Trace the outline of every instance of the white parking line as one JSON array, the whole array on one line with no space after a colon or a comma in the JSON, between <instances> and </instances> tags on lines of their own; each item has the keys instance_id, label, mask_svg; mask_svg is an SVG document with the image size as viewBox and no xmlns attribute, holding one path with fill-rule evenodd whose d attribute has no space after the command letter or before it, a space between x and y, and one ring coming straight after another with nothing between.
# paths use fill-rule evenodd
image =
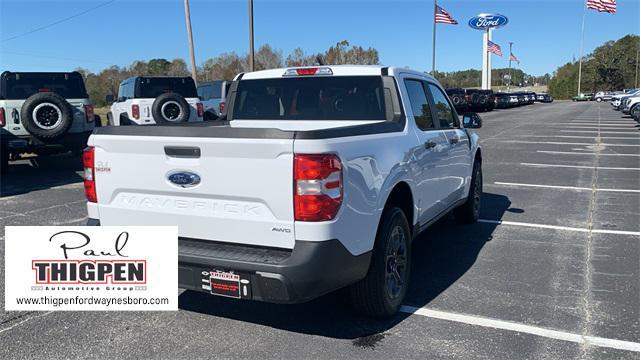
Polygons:
<instances>
[{"instance_id":1,"label":"white parking line","mask_svg":"<svg viewBox=\"0 0 640 360\"><path fill-rule=\"evenodd\" d=\"M517 332L553 339L594 346L602 347L635 352L640 352L640 343L578 334L541 327L508 321L488 318L479 316L463 314L403 305L400 309L401 312L418 315L430 318L455 322L484 327Z\"/></svg>"},{"instance_id":2,"label":"white parking line","mask_svg":"<svg viewBox=\"0 0 640 360\"><path fill-rule=\"evenodd\" d=\"M640 232L629 231L615 230L593 229L570 227L554 225L540 224L520 222L506 221L499 220L479 219L478 222L482 223L486 223L500 225L505 225L526 227L539 228L559 230L579 232L588 232L606 234L633 235L636 236L640 236Z\"/></svg>"},{"instance_id":3,"label":"white parking line","mask_svg":"<svg viewBox=\"0 0 640 360\"><path fill-rule=\"evenodd\" d=\"M636 135L640 135L640 132L635 132L615 131L608 131L588 130L560 130L560 132L579 133L587 133L614 134L621 134Z\"/></svg>"},{"instance_id":4,"label":"white parking line","mask_svg":"<svg viewBox=\"0 0 640 360\"><path fill-rule=\"evenodd\" d=\"M589 123L583 122L574 122L576 123L571 123L571 125L583 125L596 126L596 125L600 127L604 126L621 127L635 127L635 124L630 123L610 124L604 124L600 122Z\"/></svg>"},{"instance_id":5,"label":"white parking line","mask_svg":"<svg viewBox=\"0 0 640 360\"><path fill-rule=\"evenodd\" d=\"M594 166L576 165L553 164L526 163L519 163L523 166L544 167L556 167L571 168L575 168L594 169ZM621 170L640 171L640 168L615 167L602 167L598 166L597 168L600 170Z\"/></svg>"},{"instance_id":6,"label":"white parking line","mask_svg":"<svg viewBox=\"0 0 640 360\"><path fill-rule=\"evenodd\" d=\"M587 155L594 156L597 154L593 152L573 152L553 151L537 150L538 153L558 154L577 155ZM600 153L599 156L629 156L636 157L640 156L640 154L619 154L621 153L606 154Z\"/></svg>"},{"instance_id":7,"label":"white parking line","mask_svg":"<svg viewBox=\"0 0 640 360\"><path fill-rule=\"evenodd\" d=\"M597 138L593 136L566 135L515 135L515 137L534 138L572 138L587 139L591 139L595 140ZM601 135L600 139L621 139L640 140L640 137L615 137L617 136L610 137L606 136L602 137Z\"/></svg>"},{"instance_id":8,"label":"white parking line","mask_svg":"<svg viewBox=\"0 0 640 360\"><path fill-rule=\"evenodd\" d=\"M584 143L564 142L542 141L537 141L515 140L497 140L497 142L510 143L536 144L545 144L568 145L574 145L589 146L593 146L597 144L593 143ZM599 145L614 147L612 146L629 147L640 147L640 144L618 144L602 143Z\"/></svg>"},{"instance_id":9,"label":"white parking line","mask_svg":"<svg viewBox=\"0 0 640 360\"><path fill-rule=\"evenodd\" d=\"M585 187L561 186L551 185L529 184L520 183L498 182L494 182L495 185L507 186L518 187L528 187L541 188L558 189L562 189L582 191L590 191L595 189ZM640 193L640 190L632 189L613 189L601 188L597 188L594 190L601 192L623 192Z\"/></svg>"},{"instance_id":10,"label":"white parking line","mask_svg":"<svg viewBox=\"0 0 640 360\"><path fill-rule=\"evenodd\" d=\"M619 126L606 128L602 128L598 126L592 125L552 125L552 127L559 128L564 128L571 129L575 128L586 129L592 129L613 130L637 130L637 128L633 127L623 127Z\"/></svg>"}]
</instances>

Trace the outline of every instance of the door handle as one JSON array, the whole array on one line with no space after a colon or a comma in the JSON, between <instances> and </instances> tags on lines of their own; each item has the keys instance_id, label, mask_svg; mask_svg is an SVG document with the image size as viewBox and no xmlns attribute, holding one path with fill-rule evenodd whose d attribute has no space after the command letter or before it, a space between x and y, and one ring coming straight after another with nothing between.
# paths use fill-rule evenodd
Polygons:
<instances>
[{"instance_id":1,"label":"door handle","mask_svg":"<svg viewBox=\"0 0 640 360\"><path fill-rule=\"evenodd\" d=\"M450 144L452 144L453 145L458 143L459 142L459 138L455 137L457 138L451 138L450 140Z\"/></svg>"},{"instance_id":2,"label":"door handle","mask_svg":"<svg viewBox=\"0 0 640 360\"><path fill-rule=\"evenodd\" d=\"M430 149L436 147L437 144L433 141L428 141L424 143L425 149Z\"/></svg>"},{"instance_id":3,"label":"door handle","mask_svg":"<svg viewBox=\"0 0 640 360\"><path fill-rule=\"evenodd\" d=\"M181 158L200 158L201 154L201 151L199 147L192 147L170 146L165 146L164 149L166 155L170 157Z\"/></svg>"}]
</instances>

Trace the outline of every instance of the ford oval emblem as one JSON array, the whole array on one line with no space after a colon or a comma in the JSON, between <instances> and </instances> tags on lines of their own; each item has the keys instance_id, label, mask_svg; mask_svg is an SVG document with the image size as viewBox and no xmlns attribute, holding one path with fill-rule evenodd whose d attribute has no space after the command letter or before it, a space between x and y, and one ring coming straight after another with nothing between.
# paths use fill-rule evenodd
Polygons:
<instances>
[{"instance_id":1,"label":"ford oval emblem","mask_svg":"<svg viewBox=\"0 0 640 360\"><path fill-rule=\"evenodd\" d=\"M491 28L498 28L504 26L508 24L508 19L506 16L498 14L479 14L469 20L468 24L471 28L479 30L485 30Z\"/></svg>"},{"instance_id":2,"label":"ford oval emblem","mask_svg":"<svg viewBox=\"0 0 640 360\"><path fill-rule=\"evenodd\" d=\"M200 176L191 172L182 171L178 172L169 173L168 178L169 182L177 186L184 188L193 187L199 184L201 180Z\"/></svg>"}]
</instances>

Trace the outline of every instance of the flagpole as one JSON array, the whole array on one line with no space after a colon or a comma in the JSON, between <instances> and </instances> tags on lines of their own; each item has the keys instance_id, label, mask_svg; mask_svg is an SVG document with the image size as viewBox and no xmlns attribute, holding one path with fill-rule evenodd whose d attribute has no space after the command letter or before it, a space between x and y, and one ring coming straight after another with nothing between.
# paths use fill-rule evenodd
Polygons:
<instances>
[{"instance_id":1,"label":"flagpole","mask_svg":"<svg viewBox=\"0 0 640 360\"><path fill-rule=\"evenodd\" d=\"M578 83L577 96L580 96L581 90L581 84L582 62L583 53L584 41L584 31L585 27L586 7L586 0L583 5L583 14L581 30L581 43L580 47L579 66Z\"/></svg>"},{"instance_id":2,"label":"flagpole","mask_svg":"<svg viewBox=\"0 0 640 360\"><path fill-rule=\"evenodd\" d=\"M433 26L432 53L432 70L431 74L435 77L435 71L436 67L435 63L436 55L435 56L436 50L436 20L437 4L437 0L434 0L434 7L433 22Z\"/></svg>"},{"instance_id":3,"label":"flagpole","mask_svg":"<svg viewBox=\"0 0 640 360\"><path fill-rule=\"evenodd\" d=\"M509 74L508 89L506 90L510 90L510 87L512 79L511 77L512 75L511 69L512 65L512 59L511 61L512 53L512 48L513 42L509 42L510 47L509 64Z\"/></svg>"}]
</instances>

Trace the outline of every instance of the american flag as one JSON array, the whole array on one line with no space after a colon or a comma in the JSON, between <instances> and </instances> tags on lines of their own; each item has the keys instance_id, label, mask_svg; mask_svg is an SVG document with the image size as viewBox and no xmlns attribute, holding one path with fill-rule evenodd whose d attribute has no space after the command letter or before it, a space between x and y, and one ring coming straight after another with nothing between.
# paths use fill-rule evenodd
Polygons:
<instances>
[{"instance_id":1,"label":"american flag","mask_svg":"<svg viewBox=\"0 0 640 360\"><path fill-rule=\"evenodd\" d=\"M518 63L519 65L520 63L520 62L518 58L512 53L510 55L510 61L514 61Z\"/></svg>"},{"instance_id":2,"label":"american flag","mask_svg":"<svg viewBox=\"0 0 640 360\"><path fill-rule=\"evenodd\" d=\"M503 56L502 55L501 47L497 44L489 40L488 41L488 46L487 48L488 52L494 53L495 54L499 56Z\"/></svg>"},{"instance_id":3,"label":"american flag","mask_svg":"<svg viewBox=\"0 0 640 360\"><path fill-rule=\"evenodd\" d=\"M439 6L436 5L435 23L436 22L437 23L454 24L454 25L458 24L458 22L452 18L450 14L445 10Z\"/></svg>"},{"instance_id":4,"label":"american flag","mask_svg":"<svg viewBox=\"0 0 640 360\"><path fill-rule=\"evenodd\" d=\"M594 9L600 12L607 12L613 14L617 13L616 12L616 0L587 0L586 3L587 8Z\"/></svg>"}]
</instances>

